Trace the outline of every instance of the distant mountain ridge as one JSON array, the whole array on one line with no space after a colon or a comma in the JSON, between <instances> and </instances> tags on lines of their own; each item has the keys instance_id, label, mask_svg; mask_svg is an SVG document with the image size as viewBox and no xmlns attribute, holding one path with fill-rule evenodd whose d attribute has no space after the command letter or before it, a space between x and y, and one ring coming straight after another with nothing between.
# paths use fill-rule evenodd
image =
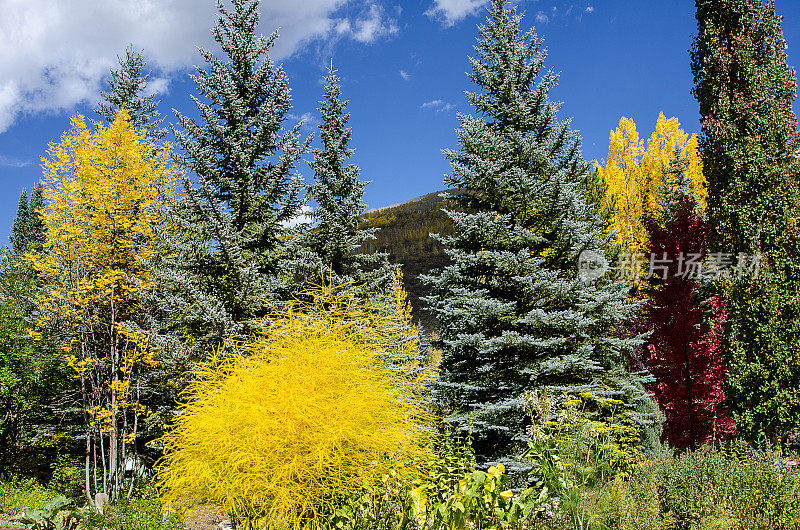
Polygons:
<instances>
[{"instance_id":1,"label":"distant mountain ridge","mask_svg":"<svg viewBox=\"0 0 800 530\"><path fill-rule=\"evenodd\" d=\"M445 191L435 191L403 203L371 210L364 214L361 226L378 228L375 240L366 241L362 246L362 252L388 252L390 262L403 266L404 282L412 308L414 319L428 331L435 329L437 323L435 317L425 310L424 305L420 298L426 295L429 290L421 281L420 276L447 265L449 260L442 247L430 234L453 234L453 227L448 217L443 213L442 208L452 207L451 200L439 196Z\"/></svg>"}]
</instances>

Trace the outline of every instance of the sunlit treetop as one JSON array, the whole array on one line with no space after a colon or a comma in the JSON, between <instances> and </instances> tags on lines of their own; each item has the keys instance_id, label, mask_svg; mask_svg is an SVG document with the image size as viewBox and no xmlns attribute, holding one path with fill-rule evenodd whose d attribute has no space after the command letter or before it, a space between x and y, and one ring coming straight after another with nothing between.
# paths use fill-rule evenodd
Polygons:
<instances>
[{"instance_id":1,"label":"sunlit treetop","mask_svg":"<svg viewBox=\"0 0 800 530\"><path fill-rule=\"evenodd\" d=\"M688 162L686 173L697 197L700 210L704 212L706 201L706 183L703 172L695 135L690 136L681 129L677 118L667 119L661 112L656 124L656 128L646 145L636 129L636 125L630 118L622 117L617 128L610 133L608 156L604 165L597 168L600 176L608 187L604 203L612 211L609 230L617 233L617 243L621 251L632 254L649 252L649 235L646 228L646 222L659 216L666 196L670 193L672 184L667 175L671 160L677 150Z\"/></svg>"}]
</instances>

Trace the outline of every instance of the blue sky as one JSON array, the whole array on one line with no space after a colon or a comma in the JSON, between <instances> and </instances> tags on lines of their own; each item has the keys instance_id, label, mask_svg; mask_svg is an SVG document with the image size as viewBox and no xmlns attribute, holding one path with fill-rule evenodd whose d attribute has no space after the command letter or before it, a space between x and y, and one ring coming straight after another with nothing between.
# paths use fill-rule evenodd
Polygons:
<instances>
[{"instance_id":1,"label":"blue sky","mask_svg":"<svg viewBox=\"0 0 800 530\"><path fill-rule=\"evenodd\" d=\"M314 132L322 89L321 78L331 57L343 80L343 96L349 99L355 163L362 167L362 178L372 181L365 194L369 208L397 203L443 188L442 177L449 169L440 149L456 146L457 112L470 112L463 93L472 88L465 74L476 35L476 25L485 18L484 0L421 0L410 2L375 0L262 0L262 29L266 34L279 24L282 36L274 53L289 75L295 105L287 125L305 115L305 134ZM144 51L152 70L163 112L173 122L172 109L194 114L189 95L197 92L188 76L198 61L195 45L210 46L215 4L210 0L173 0L163 3L134 0L0 0L0 135L0 244L6 243L21 188L30 189L40 176L39 159L67 127L69 116L79 111L90 116L104 75L129 41ZM693 2L686 0L521 0L526 27L534 26L549 50L547 65L562 75L551 96L564 102L560 118L572 117L584 140L583 153L588 160L605 158L609 133L623 115L634 119L642 136L650 136L659 112L678 118L687 132L699 131L697 106L690 93L692 83L688 52L695 27ZM778 11L783 15L791 65L800 51L800 4L789 0L777 0ZM307 179L312 176L304 163L299 169Z\"/></svg>"}]
</instances>

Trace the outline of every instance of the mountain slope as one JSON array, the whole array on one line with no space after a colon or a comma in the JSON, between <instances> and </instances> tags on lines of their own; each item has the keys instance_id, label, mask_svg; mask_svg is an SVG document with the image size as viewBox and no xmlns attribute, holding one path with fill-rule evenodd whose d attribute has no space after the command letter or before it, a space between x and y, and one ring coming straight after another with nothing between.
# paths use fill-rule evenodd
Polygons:
<instances>
[{"instance_id":1,"label":"mountain slope","mask_svg":"<svg viewBox=\"0 0 800 530\"><path fill-rule=\"evenodd\" d=\"M441 192L433 192L404 203L370 211L365 214L361 227L377 227L376 239L365 242L362 246L362 252L387 252L391 263L401 265L415 321L420 322L425 330L430 331L436 328L436 319L426 311L420 297L427 295L428 288L420 281L420 276L448 264L448 259L441 246L430 234L451 234L453 230L452 224L441 209L450 206L449 201L440 197Z\"/></svg>"}]
</instances>

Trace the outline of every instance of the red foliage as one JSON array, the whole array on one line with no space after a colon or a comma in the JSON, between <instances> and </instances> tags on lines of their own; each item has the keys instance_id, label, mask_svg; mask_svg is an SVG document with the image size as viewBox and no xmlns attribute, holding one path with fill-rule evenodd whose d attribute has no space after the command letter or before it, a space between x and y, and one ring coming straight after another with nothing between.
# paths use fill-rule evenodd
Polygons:
<instances>
[{"instance_id":1,"label":"red foliage","mask_svg":"<svg viewBox=\"0 0 800 530\"><path fill-rule=\"evenodd\" d=\"M686 266L681 257L693 253L705 255L707 251L704 218L695 210L693 201L687 200L674 209L664 225L651 224L651 252L660 259L665 254L669 260L667 272L648 289L648 304L645 318L647 327L652 333L645 345L645 360L656 380L650 387L666 417L663 437L674 447L693 448L735 431L735 425L728 411L721 406L725 396L723 386L725 371L720 359L721 329L727 317L724 301L718 297L710 298L710 312L704 310L698 298L698 281L684 274Z\"/></svg>"}]
</instances>

